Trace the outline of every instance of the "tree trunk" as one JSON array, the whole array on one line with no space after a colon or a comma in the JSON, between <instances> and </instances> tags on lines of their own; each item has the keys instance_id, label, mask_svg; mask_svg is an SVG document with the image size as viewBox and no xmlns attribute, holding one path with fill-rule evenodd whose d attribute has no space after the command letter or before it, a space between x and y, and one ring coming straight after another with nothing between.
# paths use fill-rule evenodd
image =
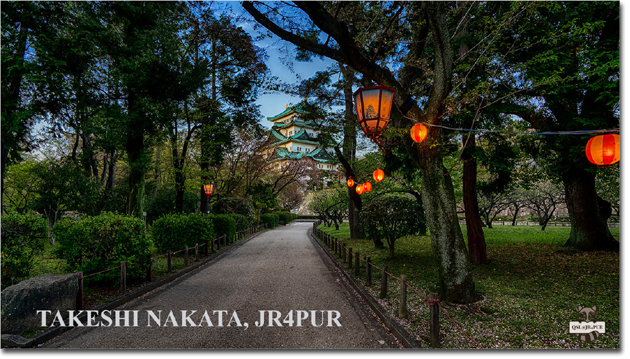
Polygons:
<instances>
[{"instance_id":1,"label":"tree trunk","mask_svg":"<svg viewBox=\"0 0 630 359\"><path fill-rule=\"evenodd\" d=\"M512 226L516 226L517 217L520 209L520 207L515 204L514 205L515 209L512 221Z\"/></svg>"},{"instance_id":2,"label":"tree trunk","mask_svg":"<svg viewBox=\"0 0 630 359\"><path fill-rule=\"evenodd\" d=\"M113 189L114 185L115 171L117 158L116 157L116 150L112 150L111 152L109 168L108 169L108 177L107 182L105 188L109 190Z\"/></svg>"},{"instance_id":3,"label":"tree trunk","mask_svg":"<svg viewBox=\"0 0 630 359\"><path fill-rule=\"evenodd\" d=\"M394 247L395 241L388 241L389 251L390 255L390 259L394 259L394 252L395 254Z\"/></svg>"},{"instance_id":4,"label":"tree trunk","mask_svg":"<svg viewBox=\"0 0 630 359\"><path fill-rule=\"evenodd\" d=\"M126 143L126 148L129 164L129 191L126 206L126 213L133 216L140 216L144 210L145 179L146 169L148 158L144 144L144 129L141 123L142 119L137 119L136 117L140 116L140 110L135 108L135 100L131 90L128 101L129 115L137 120L130 120L128 126L128 135Z\"/></svg>"},{"instance_id":5,"label":"tree trunk","mask_svg":"<svg viewBox=\"0 0 630 359\"><path fill-rule=\"evenodd\" d=\"M350 162L354 161L356 154L356 129L355 124L356 120L353 108L352 86L355 80L354 72L351 68L338 63L344 77L344 95L345 105L343 151L343 156ZM354 188L347 188L349 194L348 207L349 209L348 216L350 232L350 239L356 239L363 238L359 221L359 210L355 204L357 198L353 199Z\"/></svg>"},{"instance_id":6,"label":"tree trunk","mask_svg":"<svg viewBox=\"0 0 630 359\"><path fill-rule=\"evenodd\" d=\"M439 141L439 130L432 126L426 140L417 145L421 150L418 156L422 178L422 197L428 226L430 230L432 249L438 261L440 278L440 300L448 302L468 303L478 300L472 276L471 267L457 216L455 196L451 178L446 173L446 169L443 164L440 146L431 146Z\"/></svg>"},{"instance_id":7,"label":"tree trunk","mask_svg":"<svg viewBox=\"0 0 630 359\"><path fill-rule=\"evenodd\" d=\"M476 159L469 154L476 148L475 135L471 134L463 155L464 162L463 169L463 199L465 210L465 214L468 243L468 252L470 260L472 264L484 264L488 263L485 238L482 227L482 223L479 211L476 188L477 176L477 166ZM463 141L465 146L466 137L464 136Z\"/></svg>"},{"instance_id":8,"label":"tree trunk","mask_svg":"<svg viewBox=\"0 0 630 359\"><path fill-rule=\"evenodd\" d=\"M565 244L567 246L586 251L603 250L619 250L619 242L615 240L607 226L607 219L610 214L602 204L596 192L595 181L594 175L582 169L576 169L566 174L563 179L565 190L565 199L571 223L571 230L569 238Z\"/></svg>"}]
</instances>

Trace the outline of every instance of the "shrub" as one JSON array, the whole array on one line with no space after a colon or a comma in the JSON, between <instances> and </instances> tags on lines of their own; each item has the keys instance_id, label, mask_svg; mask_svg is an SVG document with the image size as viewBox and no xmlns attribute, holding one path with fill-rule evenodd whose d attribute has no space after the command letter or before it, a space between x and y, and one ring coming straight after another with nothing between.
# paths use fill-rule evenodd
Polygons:
<instances>
[{"instance_id":1,"label":"shrub","mask_svg":"<svg viewBox=\"0 0 630 359\"><path fill-rule=\"evenodd\" d=\"M147 208L147 219L150 223L154 220L166 214L175 213L176 191L173 187L163 187L158 189L155 196L148 201ZM185 192L184 194L183 213L194 213L198 207L199 194L194 192Z\"/></svg>"},{"instance_id":2,"label":"shrub","mask_svg":"<svg viewBox=\"0 0 630 359\"><path fill-rule=\"evenodd\" d=\"M106 212L97 216L87 216L77 220L69 218L59 221L53 229L59 246L56 251L58 257L66 260L68 270L75 271L82 271L86 274L118 266L121 260L128 262L127 271L127 276L139 278L144 275L146 267L146 258L150 253L151 244L145 234L143 221L139 218ZM111 271L93 278L97 280L105 278L112 280L119 280L119 275L117 271Z\"/></svg>"},{"instance_id":3,"label":"shrub","mask_svg":"<svg viewBox=\"0 0 630 359\"><path fill-rule=\"evenodd\" d=\"M374 199L366 203L360 213L360 222L367 239L377 240L386 239L390 250L390 258L394 258L394 247L396 239L408 235L417 234L426 235L426 224L422 208L417 201L401 196L382 196Z\"/></svg>"},{"instance_id":4,"label":"shrub","mask_svg":"<svg viewBox=\"0 0 630 359\"><path fill-rule=\"evenodd\" d=\"M2 215L1 238L2 236L1 247L2 273L1 277L2 283L2 288L9 286L27 278L33 266L33 260L36 255L43 251L46 237L46 221L39 216L27 214L22 215L18 214Z\"/></svg>"},{"instance_id":5,"label":"shrub","mask_svg":"<svg viewBox=\"0 0 630 359\"><path fill-rule=\"evenodd\" d=\"M227 198L221 198L217 200L214 204L212 209L212 213L219 214L239 214L245 216L250 222L254 220L254 209L251 201L244 199L233 197L229 197Z\"/></svg>"},{"instance_id":6,"label":"shrub","mask_svg":"<svg viewBox=\"0 0 630 359\"><path fill-rule=\"evenodd\" d=\"M287 212L274 212L273 214L277 215L279 218L279 222L284 225L285 225L292 221L292 217L291 213Z\"/></svg>"},{"instance_id":7,"label":"shrub","mask_svg":"<svg viewBox=\"0 0 630 359\"><path fill-rule=\"evenodd\" d=\"M296 215L296 219L318 219L321 217L318 215Z\"/></svg>"},{"instance_id":8,"label":"shrub","mask_svg":"<svg viewBox=\"0 0 630 359\"><path fill-rule=\"evenodd\" d=\"M209 240L215 239L213 223L209 216L198 213L193 214L169 214L161 217L153 222L151 229L154 244L160 253L164 253L168 250L174 251L178 251L182 249L187 245L192 248L196 244L202 244Z\"/></svg>"},{"instance_id":9,"label":"shrub","mask_svg":"<svg viewBox=\"0 0 630 359\"><path fill-rule=\"evenodd\" d=\"M277 226L279 221L279 216L273 213L265 213L260 216L260 222L267 225L267 228L273 228Z\"/></svg>"},{"instance_id":10,"label":"shrub","mask_svg":"<svg viewBox=\"0 0 630 359\"><path fill-rule=\"evenodd\" d=\"M232 216L223 214L217 215L209 215L204 217L213 222L214 236L219 237L225 235L227 236L227 241L228 243L233 241L235 237L236 227L236 221Z\"/></svg>"},{"instance_id":11,"label":"shrub","mask_svg":"<svg viewBox=\"0 0 630 359\"><path fill-rule=\"evenodd\" d=\"M236 230L239 231L244 230L250 227L251 226L251 222L248 218L243 215L237 214L230 214L231 217L235 220L236 224Z\"/></svg>"}]
</instances>

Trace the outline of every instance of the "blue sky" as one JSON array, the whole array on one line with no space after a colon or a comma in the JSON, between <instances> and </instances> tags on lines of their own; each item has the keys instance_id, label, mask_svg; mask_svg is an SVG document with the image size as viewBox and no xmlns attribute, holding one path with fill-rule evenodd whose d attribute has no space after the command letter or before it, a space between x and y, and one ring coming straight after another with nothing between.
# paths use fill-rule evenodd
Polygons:
<instances>
[{"instance_id":1,"label":"blue sky","mask_svg":"<svg viewBox=\"0 0 630 359\"><path fill-rule=\"evenodd\" d=\"M324 70L334 62L327 58L320 59L315 57L309 62L303 62L293 61L293 72L280 60L284 55L283 47L288 47L290 55L294 53L295 46L273 35L272 39L267 38L263 40L256 42L256 45L262 48L267 52L268 58L266 62L272 76L276 76L282 81L288 84L293 84L302 79L306 79L312 77L316 72ZM260 105L261 112L264 117L270 117L278 114L285 110L287 105L296 104L302 100L297 97L282 93L274 93L261 95L256 102ZM253 20L240 4L240 1L231 1L232 8L236 14L244 16L253 22ZM244 22L237 24L255 38L259 34L253 27L251 23ZM271 127L272 123L265 119L261 122L264 127Z\"/></svg>"}]
</instances>

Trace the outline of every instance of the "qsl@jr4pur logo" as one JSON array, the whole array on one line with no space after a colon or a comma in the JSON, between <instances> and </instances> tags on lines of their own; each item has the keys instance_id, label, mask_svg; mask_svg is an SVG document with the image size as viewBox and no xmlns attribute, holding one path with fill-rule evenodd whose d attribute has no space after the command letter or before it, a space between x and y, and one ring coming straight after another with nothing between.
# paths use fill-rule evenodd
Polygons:
<instances>
[{"instance_id":1,"label":"qsl@jr4pur logo","mask_svg":"<svg viewBox=\"0 0 630 359\"><path fill-rule=\"evenodd\" d=\"M580 321L571 321L569 325L569 332L577 335L580 340L589 343L597 339L600 335L605 333L605 322L596 322L597 317L596 306L590 307L592 308L586 307L578 306L578 313Z\"/></svg>"}]
</instances>

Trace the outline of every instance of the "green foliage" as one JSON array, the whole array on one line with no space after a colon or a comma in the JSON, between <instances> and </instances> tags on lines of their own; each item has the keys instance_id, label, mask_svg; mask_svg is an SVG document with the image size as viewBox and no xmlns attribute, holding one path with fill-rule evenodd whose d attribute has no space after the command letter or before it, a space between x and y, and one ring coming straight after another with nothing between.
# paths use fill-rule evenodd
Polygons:
<instances>
[{"instance_id":1,"label":"green foliage","mask_svg":"<svg viewBox=\"0 0 630 359\"><path fill-rule=\"evenodd\" d=\"M160 253L164 253L168 250L174 251L178 251L182 249L187 245L192 248L195 244L201 244L207 241L215 238L213 221L210 216L197 213L192 214L168 214L161 217L154 221L151 228L151 232L154 244Z\"/></svg>"},{"instance_id":2,"label":"green foliage","mask_svg":"<svg viewBox=\"0 0 630 359\"><path fill-rule=\"evenodd\" d=\"M265 213L260 216L260 220L262 223L267 225L267 228L273 228L277 226L279 221L279 217L277 214L273 213Z\"/></svg>"},{"instance_id":3,"label":"green foliage","mask_svg":"<svg viewBox=\"0 0 630 359\"><path fill-rule=\"evenodd\" d=\"M228 197L224 198L219 198L214 204L212 209L212 213L219 214L239 214L244 216L250 221L254 221L254 209L251 202L246 199L234 197Z\"/></svg>"},{"instance_id":4,"label":"green foliage","mask_svg":"<svg viewBox=\"0 0 630 359\"><path fill-rule=\"evenodd\" d=\"M217 215L209 215L203 216L210 220L211 220L213 224L214 233L215 237L226 235L228 243L233 241L235 237L236 227L237 229L236 221L231 215L223 214L219 214Z\"/></svg>"},{"instance_id":5,"label":"green foliage","mask_svg":"<svg viewBox=\"0 0 630 359\"><path fill-rule=\"evenodd\" d=\"M273 193L272 188L273 187L271 183L258 182L249 189L248 193L252 198L255 209L260 209L264 212L270 211L272 209L277 206L277 194Z\"/></svg>"},{"instance_id":6,"label":"green foliage","mask_svg":"<svg viewBox=\"0 0 630 359\"><path fill-rule=\"evenodd\" d=\"M386 239L390 249L390 254L393 259L395 241L399 238L405 236L419 233L426 234L426 225L421 208L417 201L401 196L384 196L376 198L365 204L360 214L360 223L367 238L373 240Z\"/></svg>"},{"instance_id":7,"label":"green foliage","mask_svg":"<svg viewBox=\"0 0 630 359\"><path fill-rule=\"evenodd\" d=\"M16 214L2 216L1 237L2 235L1 248L2 270L2 288L9 286L27 278L33 266L34 256L43 251L46 234L46 225L45 220L38 216L28 214L22 215Z\"/></svg>"},{"instance_id":8,"label":"green foliage","mask_svg":"<svg viewBox=\"0 0 630 359\"><path fill-rule=\"evenodd\" d=\"M170 187L163 187L158 189L156 195L148 202L147 209L147 220L150 222L159 217L166 214L175 212L175 204L176 192L174 188ZM183 213L194 213L197 208L197 204L199 195L197 193L189 192L184 192L184 200Z\"/></svg>"},{"instance_id":9,"label":"green foliage","mask_svg":"<svg viewBox=\"0 0 630 359\"><path fill-rule=\"evenodd\" d=\"M58 245L56 252L58 257L66 260L67 269L73 271L81 271L87 274L118 266L122 260L127 262L127 275L132 278L139 278L144 275L146 266L146 258L150 253L151 244L144 231L144 222L138 218L106 212L96 216L86 216L78 220L65 218L57 223L53 229ZM95 280L104 279L116 281L120 274L116 270L95 276Z\"/></svg>"},{"instance_id":10,"label":"green foliage","mask_svg":"<svg viewBox=\"0 0 630 359\"><path fill-rule=\"evenodd\" d=\"M293 217L291 213L289 212L272 212L275 214L279 217L279 223L285 225L292 221L293 219Z\"/></svg>"},{"instance_id":11,"label":"green foliage","mask_svg":"<svg viewBox=\"0 0 630 359\"><path fill-rule=\"evenodd\" d=\"M244 230L250 227L251 227L251 221L246 217L240 214L230 214L231 217L235 220L236 224L236 230L239 231Z\"/></svg>"}]
</instances>

